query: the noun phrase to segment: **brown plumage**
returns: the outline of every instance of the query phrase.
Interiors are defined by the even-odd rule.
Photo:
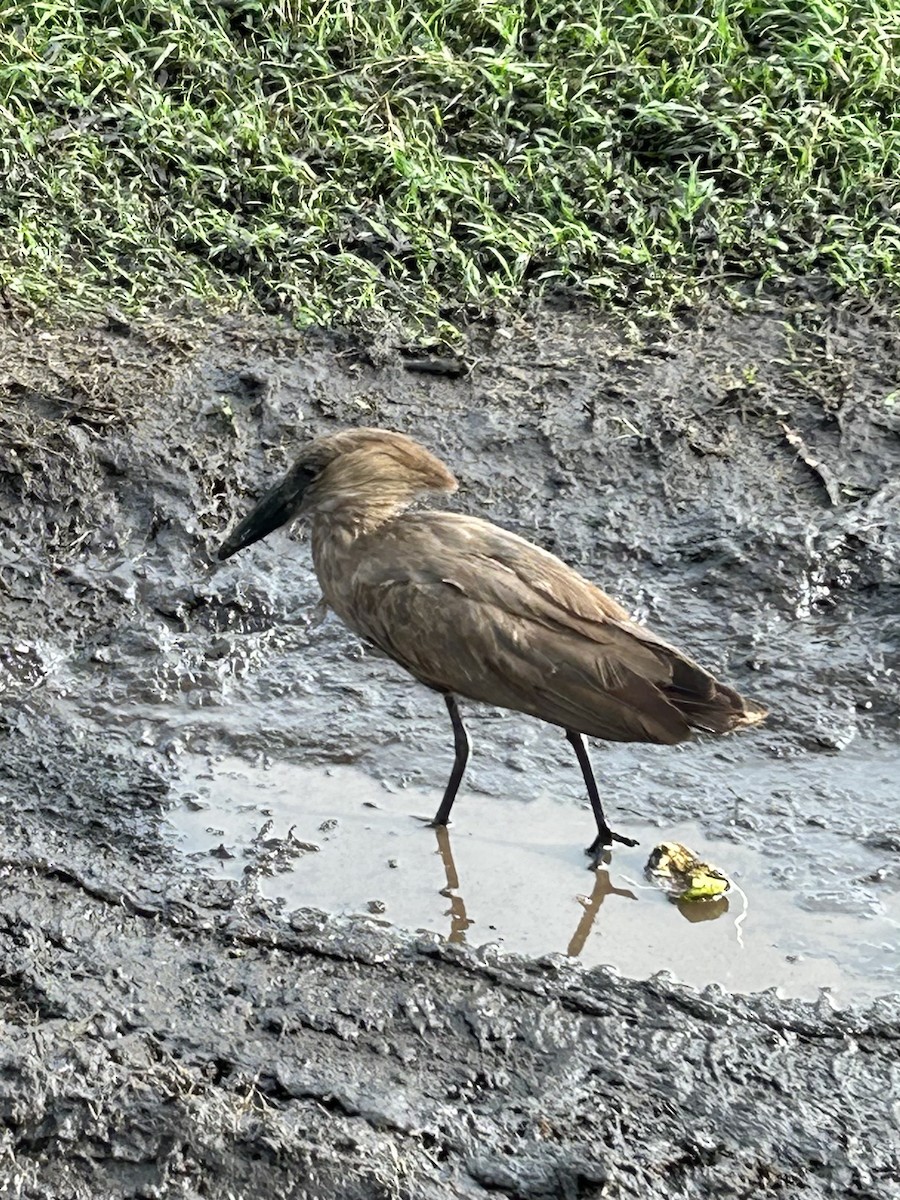
[[[629,617],[622,607],[552,554],[484,520],[441,511],[405,511],[420,494],[456,491],[457,481],[444,464],[411,438],[381,429],[356,429],[317,439],[306,446],[285,478],[270,491],[224,542],[218,554],[223,560],[300,514],[311,516],[313,560],[325,601],[349,627],[445,697],[454,728],[456,760],[435,824],[447,821],[468,757],[468,740],[454,699],[457,695],[526,713],[562,727],[576,751],[599,829],[590,853],[616,840],[634,844],[609,831],[581,735],[611,740],[673,744],[686,740],[694,730],[720,734],[760,721],[766,713]]]

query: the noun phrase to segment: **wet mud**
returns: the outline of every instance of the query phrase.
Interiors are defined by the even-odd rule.
[[[371,337],[308,333],[237,318],[56,331],[2,329],[2,444],[0,813],[2,817],[0,1116],[3,1188],[21,1196],[668,1197],[694,1194],[885,1197],[898,1195],[898,866],[900,429],[897,327],[877,316],[808,307],[703,313],[665,332],[611,328],[576,310],[477,329],[453,359]],[[642,841],[591,875],[582,854],[591,826],[568,746],[556,731],[499,711],[470,710],[475,757],[446,840],[411,819],[433,809],[452,756],[443,706],[314,610],[318,596],[301,532],[278,535],[222,566],[209,550],[307,436],[350,423],[386,424],[418,436],[452,463],[463,484],[453,506],[488,516],[569,559],[663,633],[772,709],[764,729],[676,748],[592,746],[614,824]],[[643,853],[671,837],[690,842],[741,885],[712,920],[693,921],[642,878]]]

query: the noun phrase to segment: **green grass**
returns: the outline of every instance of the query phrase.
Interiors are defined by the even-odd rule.
[[[34,3],[0,2],[0,287],[44,311],[115,303],[133,309],[192,294],[218,307],[250,301],[300,322],[391,315],[411,327],[452,320],[550,288],[572,286],[607,306],[657,312],[734,281],[782,282],[813,274],[854,293],[894,292],[900,278],[900,9],[898,0],[321,0],[168,0],[42,0]]]

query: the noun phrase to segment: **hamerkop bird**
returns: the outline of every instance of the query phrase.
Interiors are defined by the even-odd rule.
[[[531,715],[563,728],[578,760],[596,820],[597,836],[587,852],[595,856],[612,842],[637,843],[610,831],[582,736],[616,741],[676,744],[696,730],[720,734],[760,721],[766,713],[632,619],[623,608],[555,556],[482,519],[443,511],[407,511],[419,495],[454,492],[459,485],[448,467],[406,435],[374,428],[358,428],[319,438],[306,445],[286,475],[235,528],[218,551],[223,561],[301,514],[312,518],[312,558],[326,603],[353,630],[446,699],[455,741],[455,761],[434,825],[446,825],[469,757],[469,741],[457,704],[457,695]]]

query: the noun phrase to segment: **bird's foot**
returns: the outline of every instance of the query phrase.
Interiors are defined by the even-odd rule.
[[[432,828],[447,828],[451,822],[443,821],[438,821],[436,817],[427,817],[415,814],[411,814],[412,818],[426,826]]]
[[[639,846],[638,840],[614,833],[608,827],[599,831],[597,836],[590,846],[586,848],[585,853],[592,859],[592,867],[598,863],[604,851],[613,844],[616,843],[631,847]]]

